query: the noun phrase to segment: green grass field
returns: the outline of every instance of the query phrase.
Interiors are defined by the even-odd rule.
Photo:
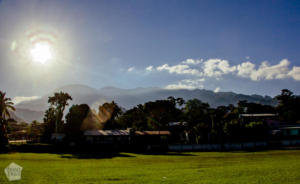
[[[230,184],[253,183],[271,184],[286,183],[300,184],[300,150],[283,150],[279,151],[243,152],[198,152],[177,154],[159,155],[148,155],[127,153],[123,153],[106,157],[96,157],[92,155],[93,158],[86,158],[80,154],[76,156],[72,155],[24,153],[0,154],[0,183],[38,183],[42,184],[55,183],[116,183],[120,184],[125,183],[136,183],[140,184],[155,183],[167,183],[171,184],[194,183],[226,183]],[[15,162],[23,167],[22,178],[20,181],[8,182],[3,170],[11,162]]]

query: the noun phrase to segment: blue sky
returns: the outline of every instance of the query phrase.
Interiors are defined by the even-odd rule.
[[[274,95],[279,94],[281,89],[287,88],[299,95],[300,85],[300,5],[299,1],[179,1],[172,0],[164,1],[153,0],[119,1],[112,0],[106,1],[29,1],[1,0],[0,5],[0,78],[1,90],[7,91],[10,96],[39,96],[47,93],[60,86],[71,84],[83,84],[96,88],[107,86],[114,86],[122,88],[149,87],[157,87],[174,89],[181,88],[193,89],[200,88],[218,91],[230,91],[248,94]],[[28,32],[38,32],[36,37],[42,37],[40,32],[47,32],[54,40],[53,48],[56,54],[54,59],[44,64],[32,62],[25,54],[27,47]]]

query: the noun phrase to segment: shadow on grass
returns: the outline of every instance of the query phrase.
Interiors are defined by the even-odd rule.
[[[42,153],[57,154],[61,155],[62,158],[67,158],[88,159],[101,159],[119,157],[136,157],[131,155],[127,154],[120,153],[118,150],[114,150],[110,148],[105,147],[97,147],[81,146],[73,147],[61,145],[45,144],[22,144],[20,145],[9,145],[7,151],[3,152],[4,153],[11,153],[15,152],[24,153]]]
[[[151,150],[147,151],[142,149],[135,149],[128,147],[120,149],[115,149],[111,147],[97,146],[80,146],[72,147],[63,145],[43,144],[21,144],[19,145],[10,145],[0,149],[0,154],[3,153],[17,152],[24,153],[42,153],[59,154],[62,158],[89,159],[104,159],[118,157],[136,157],[130,154],[131,153],[139,155],[146,155],[169,156],[196,156],[197,154],[192,153],[198,151],[188,152],[170,152],[166,149],[156,150]],[[274,150],[299,150],[300,147],[267,147],[264,149],[259,149],[237,150],[221,150],[209,151],[212,152],[223,152],[238,153],[261,152],[268,152]]]
[[[150,151],[148,152],[129,152],[131,153],[143,155],[154,155],[161,156],[159,155],[164,156],[164,155],[167,156],[195,156],[194,154],[183,152],[172,152],[164,151],[166,152],[158,151]]]
[[[222,152],[237,153],[244,153],[259,152],[264,152],[268,153],[266,152],[280,151],[287,150],[285,151],[292,150],[300,150],[300,147],[298,146],[291,146],[289,147],[269,147],[258,149],[252,149],[236,150],[232,150],[224,151]]]
[[[115,152],[111,152],[113,153],[107,152],[100,152],[98,153],[75,153],[64,155],[66,154],[61,154],[61,158],[78,159],[107,159],[117,157],[136,157],[131,155]]]
[[[83,146],[71,147],[62,145],[44,144],[40,144],[34,143],[36,144],[31,144],[9,145],[8,150],[2,153],[16,152],[25,153],[42,153],[59,154],[62,158],[66,158],[89,159],[99,159],[119,157],[136,157],[129,154],[131,153],[139,155],[155,155],[176,156],[195,156],[194,154],[183,152],[169,152],[166,150],[162,150],[138,151],[132,151],[134,150],[129,148],[125,149],[125,148],[118,150],[114,149],[110,147],[98,146]]]

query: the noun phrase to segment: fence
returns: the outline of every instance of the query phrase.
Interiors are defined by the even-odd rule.
[[[234,150],[253,149],[259,149],[271,147],[277,146],[276,147],[296,146],[300,146],[300,140],[280,140],[282,141],[270,142],[265,141],[257,142],[251,142],[235,143],[215,144],[198,144],[178,145],[169,145],[168,147],[169,151],[209,151],[228,150]]]

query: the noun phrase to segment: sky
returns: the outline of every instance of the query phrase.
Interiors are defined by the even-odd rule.
[[[153,87],[158,87],[170,89],[206,89],[216,91],[232,91],[238,93],[268,95],[273,96],[279,94],[281,89],[288,88],[296,94],[300,93],[300,1],[256,1],[252,0],[224,1],[140,0],[108,0],[80,1],[54,0],[50,1],[42,0],[0,0],[0,90],[7,92],[8,96],[21,98],[28,97],[36,98],[49,92],[61,86],[72,84],[83,84],[95,88],[110,86],[122,88]],[[51,57],[47,58],[49,52]]]

